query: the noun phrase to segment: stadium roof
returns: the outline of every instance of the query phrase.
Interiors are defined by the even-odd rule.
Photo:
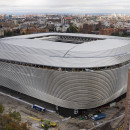
[[[43,65],[59,67],[74,68],[86,68],[99,67],[110,66],[122,63],[127,61],[130,60],[130,38],[117,37],[111,36],[96,35],[86,34],[81,34],[61,33],[41,33],[37,34],[25,35],[10,37],[0,39],[0,49],[1,53],[0,55],[0,59],[5,59],[17,61]],[[71,37],[86,38],[95,39],[97,40],[87,41],[89,42],[84,41],[84,42],[80,44],[76,44],[74,40],[73,43],[63,42],[59,42],[51,40],[51,41],[44,38],[50,36],[67,36]]]

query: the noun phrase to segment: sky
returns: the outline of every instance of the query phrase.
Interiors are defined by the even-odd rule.
[[[0,0],[0,14],[5,13],[15,14],[24,13],[64,13],[77,14],[98,13],[113,13],[130,14],[130,0]]]

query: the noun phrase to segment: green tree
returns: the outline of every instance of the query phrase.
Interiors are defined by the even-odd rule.
[[[77,27],[73,25],[69,25],[71,26],[67,29],[67,33],[78,33],[79,31],[78,27]]]
[[[0,115],[0,130],[27,130],[27,124],[25,123],[21,123],[21,125],[19,121],[18,121],[20,117],[21,119],[21,116],[19,116],[18,112],[14,111],[15,112],[11,112],[8,114]],[[15,121],[14,119],[15,117]]]
[[[5,36],[12,36],[13,34],[13,32],[11,31],[7,31],[6,33],[5,31]]]
[[[1,115],[0,118],[0,129],[4,129],[6,124],[8,124],[11,120],[10,116],[7,114],[3,114],[5,115]]]
[[[21,121],[21,116],[19,112],[13,111],[15,112],[9,112],[9,116],[14,119],[18,121]]]
[[[4,107],[1,103],[0,105],[0,114],[2,114],[4,110]]]

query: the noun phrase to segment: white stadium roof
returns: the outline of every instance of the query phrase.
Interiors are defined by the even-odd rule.
[[[98,35],[84,34],[59,33],[58,33],[41,33],[37,34],[25,35],[10,37],[0,39],[0,49],[1,53],[0,55],[0,59],[6,59],[16,61],[38,64],[50,66],[60,67],[75,68],[80,68],[99,67],[110,66],[122,63],[130,60],[130,38],[117,37],[109,36]],[[80,44],[76,44],[74,40],[73,43],[62,42],[50,41],[49,41],[43,38],[46,36],[51,36],[65,36],[87,38],[93,39],[97,39],[96,41],[92,41],[86,42],[86,41]]]

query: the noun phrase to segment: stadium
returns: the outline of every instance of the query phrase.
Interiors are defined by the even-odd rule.
[[[47,102],[56,106],[57,110],[63,109],[68,110],[73,110],[74,114],[78,114],[78,110],[94,108],[105,104],[110,102],[122,95],[126,92],[128,76],[128,72],[130,60],[130,38],[126,38],[110,36],[87,34],[56,33],[40,33],[38,34],[24,35],[4,38],[0,39],[0,85],[5,87],[19,92],[30,96],[43,101]]]

